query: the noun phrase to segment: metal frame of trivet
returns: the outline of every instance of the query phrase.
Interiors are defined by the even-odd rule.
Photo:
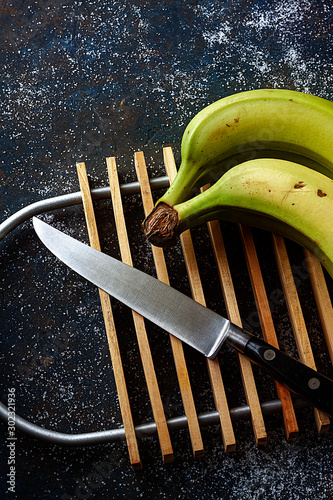
[[[17,429],[34,438],[63,446],[83,446],[122,441],[126,439],[124,427],[102,431],[72,434],[49,430],[35,424],[16,414],[15,423]],[[42,214],[49,211],[61,209],[83,203],[81,192],[73,192],[33,203],[21,209],[0,224],[0,242],[16,228],[34,216]],[[251,409],[249,405],[245,405],[229,409],[231,421],[236,421],[251,418]],[[212,411],[198,415],[198,421],[201,427],[220,424],[220,416],[218,411]],[[283,408],[280,399],[269,401],[260,404],[262,415],[268,415],[283,412]],[[157,434],[157,427],[155,421],[135,426],[135,432],[137,436],[151,436]],[[184,415],[167,419],[168,428],[172,431],[188,428],[188,418]],[[103,187],[91,190],[91,196],[94,201],[110,198],[111,187]],[[151,189],[166,189],[170,183],[168,175],[149,180]],[[121,195],[135,194],[140,192],[140,182],[134,182],[120,185]],[[0,402],[0,418],[7,422],[9,415],[7,406]],[[293,399],[294,409],[308,407],[307,403],[300,399]]]

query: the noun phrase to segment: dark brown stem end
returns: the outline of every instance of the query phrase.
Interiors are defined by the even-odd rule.
[[[142,225],[143,231],[146,237],[150,243],[156,246],[163,247],[171,246],[176,244],[178,235],[177,230],[179,225],[178,214],[176,210],[165,203],[159,203],[144,221]]]

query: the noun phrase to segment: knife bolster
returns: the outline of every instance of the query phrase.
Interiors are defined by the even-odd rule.
[[[230,345],[243,354],[244,354],[247,345],[249,341],[249,340],[254,337],[252,335],[241,328],[234,324],[231,324],[228,332],[227,341]]]

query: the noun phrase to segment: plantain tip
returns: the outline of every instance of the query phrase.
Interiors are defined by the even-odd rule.
[[[164,202],[158,204],[142,223],[143,233],[151,244],[160,247],[172,246],[176,244],[178,235],[177,231],[179,224],[178,214],[176,210]]]

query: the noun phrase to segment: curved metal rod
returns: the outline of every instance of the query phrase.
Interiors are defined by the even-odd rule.
[[[64,208],[82,203],[82,199],[81,192],[74,192],[39,201],[31,204],[18,211],[0,224],[0,241],[10,232],[22,223],[32,217],[43,213],[47,211]],[[126,184],[122,184],[120,187],[122,195],[134,194],[140,192],[140,186],[138,182],[134,182]],[[90,190],[94,200],[110,198],[110,187],[103,187]],[[163,189],[169,186],[169,178],[166,176],[153,179],[150,182],[152,189]]]
[[[125,432],[123,427],[109,430],[74,434],[69,434],[46,429],[25,419],[15,413],[15,425],[20,431],[37,439],[65,446],[85,446],[125,440]],[[64,208],[82,203],[82,197],[80,192],[75,192],[39,201],[31,204],[18,211],[0,224],[0,241],[14,229],[30,218],[48,211]],[[197,416],[201,426],[206,426],[218,424],[220,420],[217,410],[202,414]],[[136,434],[140,437],[153,435],[157,433],[156,422],[148,422],[135,427]],[[250,419],[250,406],[243,406],[229,410],[232,420]],[[167,420],[168,427],[172,430],[178,430],[186,428],[188,424],[186,416],[178,416]],[[264,415],[281,412],[281,403],[278,399],[261,404]],[[123,195],[140,193],[140,186],[138,182],[121,184],[120,188]],[[168,176],[164,176],[150,180],[152,189],[165,189],[170,185]],[[94,200],[110,198],[110,187],[92,189],[91,193]],[[0,401],[0,418],[8,423],[8,408]],[[295,400],[295,407],[308,406],[301,400]]]
[[[46,429],[28,421],[16,414],[15,419],[15,424],[17,429],[32,437],[43,441],[68,447],[77,446],[87,446],[113,442],[123,441],[126,439],[125,432],[123,427],[102,431],[98,431],[75,434],[70,434]],[[201,427],[216,425],[220,424],[220,417],[218,411],[213,411],[198,415],[198,420]],[[139,438],[152,436],[157,434],[157,427],[155,422],[141,424],[136,426],[135,429],[136,434]],[[230,416],[233,421],[237,421],[251,418],[251,411],[248,405],[230,409]],[[282,411],[281,400],[272,400],[261,404],[262,412],[265,415],[271,415]],[[182,430],[188,427],[187,417],[184,415],[168,419],[167,422],[170,431]],[[8,418],[8,411],[6,406],[0,402],[0,418],[6,421]],[[297,398],[294,402],[294,408],[301,408],[309,406],[306,402]]]

